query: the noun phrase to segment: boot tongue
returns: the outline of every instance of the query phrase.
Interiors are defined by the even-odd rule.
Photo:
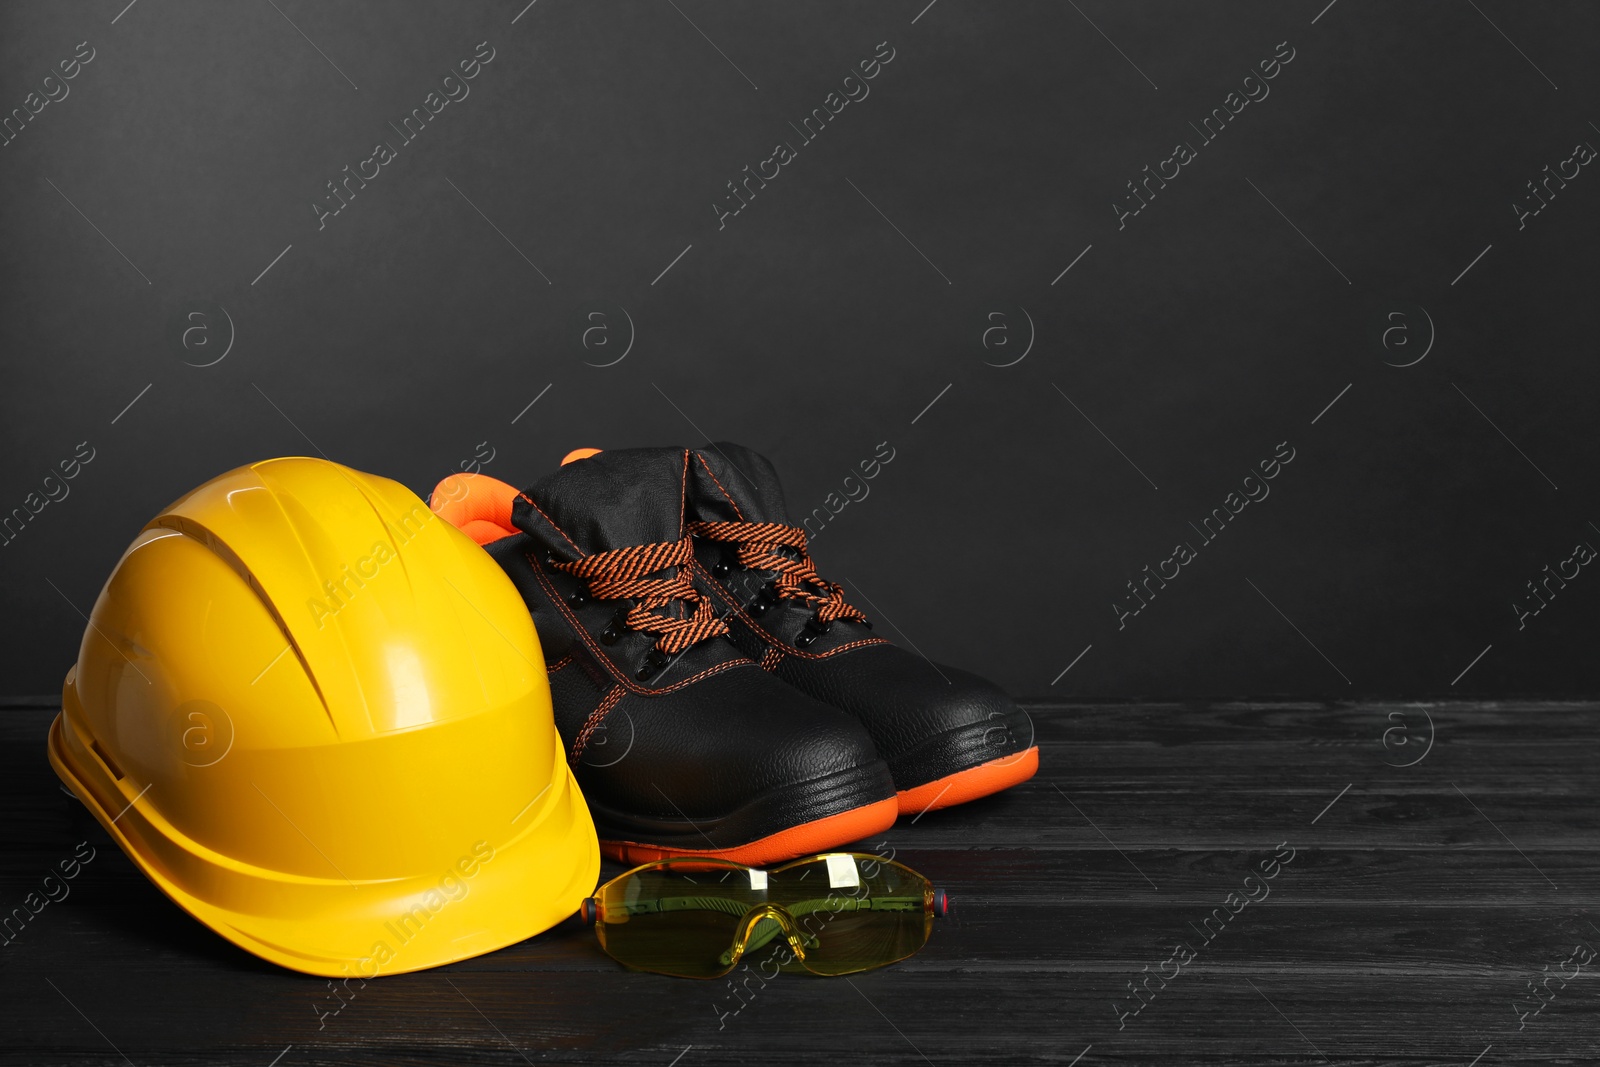
[[[677,541],[683,537],[685,474],[690,454],[683,448],[645,448],[624,450],[609,450],[568,463],[535,483],[526,493],[533,504],[519,496],[512,510],[511,522],[564,559],[635,545]]]
[[[747,447],[729,442],[715,442],[695,450],[689,473],[690,496],[697,519],[704,521],[730,521],[788,523],[787,513],[776,469],[765,457]]]

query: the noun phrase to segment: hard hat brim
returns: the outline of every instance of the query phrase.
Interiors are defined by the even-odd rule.
[[[503,948],[543,932],[576,912],[598,881],[599,853],[588,811],[559,749],[549,779],[554,783],[543,803],[519,818],[502,844],[468,843],[458,864],[404,878],[360,881],[309,878],[241,864],[181,837],[142,794],[130,798],[89,753],[61,713],[53,722],[48,736],[48,756],[55,771],[147,878],[183,909],[225,939],[259,957],[289,969],[319,976],[366,979],[441,966]],[[199,866],[206,876],[184,880],[174,872]],[[207,887],[204,897],[184,881],[197,881]]]

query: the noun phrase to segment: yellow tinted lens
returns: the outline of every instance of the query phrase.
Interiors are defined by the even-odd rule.
[[[633,968],[678,976],[708,978],[727,973],[734,965],[729,952],[744,927],[746,916],[767,902],[765,873],[722,861],[671,860],[623,875],[602,887],[598,894],[599,914],[595,929],[603,948],[615,959]],[[778,925],[768,918],[759,921],[753,939],[772,940],[767,927]]]
[[[932,886],[924,877],[895,862],[859,854],[832,854],[774,870],[770,876],[769,899],[792,915],[805,947],[804,969],[830,975],[867,970],[906,958],[925,945],[932,927]],[[795,960],[783,969],[801,969],[801,963]]]

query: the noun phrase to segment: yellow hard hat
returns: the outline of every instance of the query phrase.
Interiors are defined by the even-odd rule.
[[[51,765],[145,874],[183,908],[228,940],[278,965],[318,975],[368,978],[441,965],[520,942],[573,914],[597,882],[599,855],[591,816],[571,776],[554,723],[543,657],[523,599],[493,559],[398,483],[316,459],[286,457],[239,468],[202,485],[150,521],[118,563],[95,605],[48,742]]]

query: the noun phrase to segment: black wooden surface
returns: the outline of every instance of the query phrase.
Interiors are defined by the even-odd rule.
[[[950,889],[956,909],[924,951],[902,965],[843,980],[784,976],[735,999],[725,984],[626,973],[574,922],[506,950],[446,968],[372,981],[333,1016],[326,982],[266,965],[210,934],[149,885],[57,784],[43,753],[50,708],[0,708],[1,906],[9,911],[85,838],[99,854],[10,944],[0,945],[0,1064],[279,1064],[623,1063],[689,1066],[750,1063],[1413,1064],[1593,1063],[1600,1059],[1599,960],[1535,1001],[1527,982],[1560,972],[1578,944],[1600,949],[1600,814],[1596,808],[1594,704],[1331,704],[1203,704],[1035,706],[1043,758],[1039,777],[1008,794],[898,825],[883,839],[904,860]],[[1245,906],[1209,944],[1194,929],[1283,842],[1296,850],[1262,901]],[[1117,1010],[1136,1006],[1125,984],[1159,968],[1181,939],[1197,956],[1120,1029]]]

